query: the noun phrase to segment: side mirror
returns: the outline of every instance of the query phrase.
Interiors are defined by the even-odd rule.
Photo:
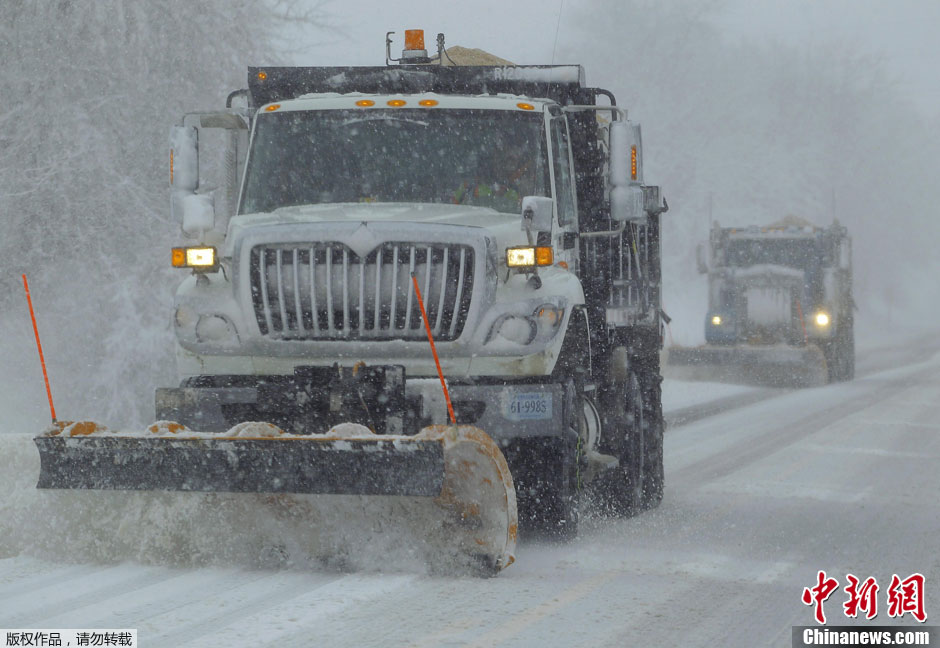
[[[522,201],[521,230],[528,232],[544,232],[551,233],[552,229],[554,205],[553,199],[539,196],[525,196]]]
[[[234,156],[235,162],[227,166],[221,179],[223,190],[214,192],[220,195],[220,214],[225,218],[234,212],[240,173],[243,167],[244,153],[247,143],[247,123],[243,116],[234,112],[218,112],[214,113],[191,113],[184,116],[181,125],[171,127],[169,136],[170,156],[171,214],[180,223],[185,236],[205,238],[220,224],[224,230],[225,223],[216,223],[215,200],[206,187],[200,194],[199,138],[201,129],[220,129],[229,131],[234,134],[229,143],[229,150]],[[214,140],[210,139],[209,144],[211,149]]]
[[[642,138],[640,125],[621,119],[611,123],[609,128],[610,136],[610,181],[613,186],[625,186],[629,184],[643,185],[642,158]]]
[[[199,186],[199,160],[198,131],[195,126],[172,126],[170,133],[170,166],[171,210],[175,218],[180,222],[183,233],[189,237],[203,237],[205,233],[213,228],[215,223],[213,199],[211,195],[195,193]]]
[[[851,241],[847,238],[843,238],[839,247],[839,268],[845,270],[850,270],[852,266],[852,254]]]
[[[170,186],[173,191],[194,192],[198,188],[199,178],[198,133],[196,127],[182,126],[173,126],[170,133]]]
[[[610,199],[610,206],[611,218],[618,222],[630,222],[645,221],[646,217],[646,213],[644,210],[644,198],[642,187],[636,186],[629,187],[615,187],[611,190]]]
[[[707,264],[705,260],[704,249],[702,244],[698,244],[696,247],[696,258],[698,271],[700,274],[704,274],[708,273],[709,269]]]
[[[191,237],[203,237],[206,232],[214,227],[215,221],[214,202],[211,194],[203,194],[191,193],[182,196],[180,200],[182,221],[181,225],[184,235]]]
[[[625,120],[611,122],[609,129],[609,171],[610,175],[609,180],[611,186],[610,201],[611,219],[620,222],[629,221],[633,222],[645,220],[647,215],[644,206],[645,201],[642,185],[642,151],[640,126]]]

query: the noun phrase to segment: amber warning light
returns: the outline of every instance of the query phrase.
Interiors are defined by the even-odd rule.
[[[424,33],[423,29],[413,29],[409,30],[405,30],[405,50],[425,50],[424,37]]]
[[[405,30],[405,44],[400,61],[404,63],[421,64],[430,62],[427,51],[425,47],[424,32],[422,29]]]

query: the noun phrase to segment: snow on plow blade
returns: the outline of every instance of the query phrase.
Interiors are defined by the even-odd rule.
[[[161,422],[150,427],[149,432],[112,432],[93,423],[62,423],[34,440],[40,455],[39,489],[126,491],[178,491],[187,492],[284,494],[294,514],[332,499],[311,498],[307,495],[359,496],[334,500],[345,503],[366,500],[377,527],[389,526],[404,509],[421,518],[417,533],[427,533],[422,543],[427,561],[467,565],[477,572],[494,573],[512,563],[517,531],[516,497],[509,468],[497,445],[483,431],[471,426],[431,426],[412,436],[375,435],[362,426],[344,424],[323,435],[286,435],[270,424],[246,423],[221,434],[192,432],[176,424]],[[389,502],[387,513],[377,501]]]
[[[782,345],[766,346],[748,345],[726,346],[707,345],[696,347],[672,347],[668,350],[666,374],[679,380],[720,381],[778,387],[807,387],[825,384],[827,377],[827,367],[822,349],[815,345],[797,347]]]

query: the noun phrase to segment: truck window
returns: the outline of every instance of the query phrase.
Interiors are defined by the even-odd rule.
[[[777,265],[800,269],[808,268],[819,264],[819,254],[815,241],[811,239],[795,239],[791,238],[777,239],[761,239],[756,238],[738,240],[730,242],[726,259],[727,265],[731,267],[747,267],[755,265]]]
[[[573,189],[567,123],[563,116],[552,118],[551,123],[551,130],[553,149],[553,163],[555,178],[555,188],[557,212],[560,226],[575,222],[576,209]]]
[[[402,109],[348,110],[289,111],[259,114],[252,142],[240,213],[270,212],[281,207],[308,204],[377,202],[450,203],[488,207],[502,212],[519,214],[523,195],[551,196],[547,160],[546,136],[542,114],[502,110],[444,109],[424,110]]]

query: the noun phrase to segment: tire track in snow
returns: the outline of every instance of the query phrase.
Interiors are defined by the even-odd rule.
[[[148,634],[157,645],[178,646],[204,646],[236,645],[261,624],[267,629],[260,644],[281,632],[288,632],[291,628],[279,628],[277,624],[290,625],[294,619],[319,618],[341,610],[344,597],[351,603],[358,587],[372,594],[375,590],[390,591],[402,586],[414,578],[407,576],[392,577],[388,580],[373,576],[343,575],[280,571],[276,572],[254,572],[250,582],[240,581],[233,587],[220,591],[213,588],[213,593],[176,610],[150,616],[147,620]],[[229,636],[229,642],[221,639],[222,634]],[[309,631],[304,631],[309,643]]]
[[[700,484],[726,476],[785,447],[796,443],[815,434],[827,425],[834,423],[862,409],[869,408],[892,398],[918,384],[928,377],[937,373],[936,366],[929,366],[897,379],[884,381],[872,378],[818,389],[832,391],[833,397],[837,395],[836,390],[859,388],[862,393],[848,399],[838,399],[835,404],[828,404],[796,420],[789,420],[784,424],[748,437],[746,447],[738,447],[736,451],[715,453],[674,470],[670,480],[674,484],[678,482],[685,484]],[[798,402],[803,393],[791,395]]]
[[[236,646],[247,636],[251,636],[257,627],[262,626],[266,628],[264,636],[252,642],[256,646],[288,647],[293,646],[305,648],[312,645],[320,645],[318,632],[329,619],[343,618],[350,607],[369,607],[379,601],[386,600],[414,583],[417,577],[408,575],[387,575],[383,576],[351,574],[335,578],[314,588],[305,578],[299,581],[290,597],[276,605],[268,605],[240,616],[220,629],[213,628],[192,642],[182,643],[188,648],[214,648],[218,646]]]
[[[587,596],[617,576],[616,572],[599,572],[588,578],[584,579],[548,600],[527,609],[511,617],[500,625],[479,637],[471,644],[472,648],[485,648],[501,644],[518,636],[529,627],[561,609]]]
[[[219,570],[213,569],[185,570],[154,567],[154,575],[141,580],[135,579],[135,587],[120,590],[102,598],[90,600],[84,605],[77,605],[53,616],[48,616],[30,625],[37,627],[136,627],[141,619],[146,619],[154,615],[180,609],[200,600],[206,592],[223,591],[238,584],[251,581],[251,574],[237,569]],[[136,565],[121,565],[131,573],[139,573],[142,569]],[[49,607],[57,608],[61,605],[56,602]]]
[[[0,559],[0,583],[10,583],[6,585],[0,585],[0,611],[5,609],[2,605],[3,600],[10,597],[17,597],[34,592],[46,587],[52,583],[56,583],[94,573],[101,567],[94,565],[65,565],[41,561],[36,559],[19,557]],[[22,583],[25,578],[29,579],[28,584]]]
[[[32,591],[32,596],[27,597],[19,596],[5,599],[2,613],[5,625],[15,628],[38,627],[56,627],[41,625],[51,612],[60,608],[69,609],[80,607],[84,601],[111,597],[113,592],[129,593],[138,589],[138,583],[159,577],[157,568],[140,568],[130,571],[123,564],[109,567],[94,569],[91,574],[91,578],[72,577],[68,579],[69,587],[63,588],[62,581],[48,583]]]

